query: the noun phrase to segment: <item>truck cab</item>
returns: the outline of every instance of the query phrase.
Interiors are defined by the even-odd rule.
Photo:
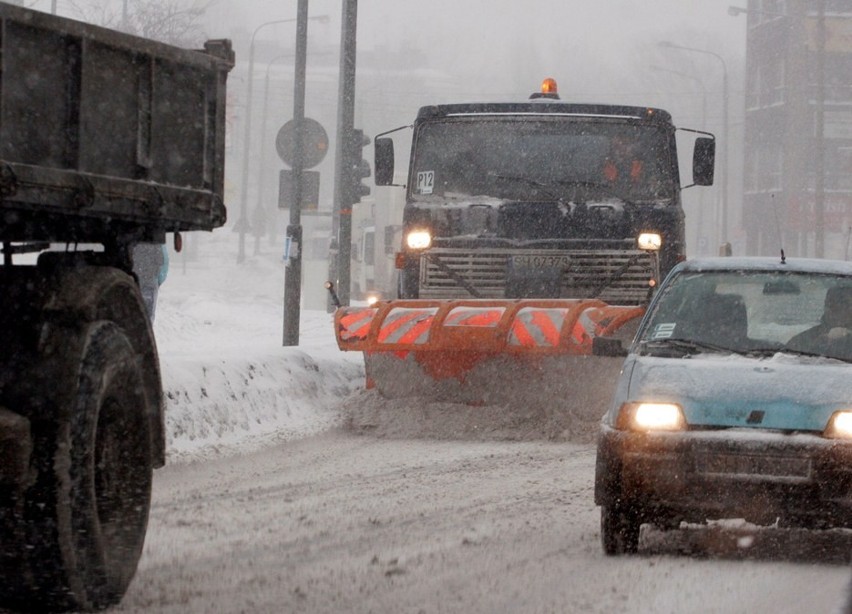
[[[403,220],[402,244],[394,260],[399,271],[398,298],[598,298],[611,304],[645,304],[660,278],[685,256],[683,207],[674,126],[668,112],[654,108],[561,102],[550,85],[549,91],[525,102],[453,104],[422,107],[414,123]],[[695,140],[692,184],[709,185],[713,179],[714,138],[706,133]],[[376,185],[391,185],[393,174],[393,141],[387,136],[376,138]]]

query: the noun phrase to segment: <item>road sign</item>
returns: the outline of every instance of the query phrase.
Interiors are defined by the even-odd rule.
[[[303,168],[311,168],[317,165],[324,159],[329,147],[329,143],[327,133],[320,123],[310,118],[303,118],[303,149],[304,153]],[[276,137],[276,149],[279,156],[286,165],[292,167],[295,155],[295,145],[296,123],[293,119],[283,125],[279,130]]]

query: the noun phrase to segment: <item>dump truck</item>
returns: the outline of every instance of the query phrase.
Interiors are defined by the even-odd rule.
[[[364,352],[368,385],[387,397],[414,396],[469,403],[538,405],[566,414],[594,406],[601,416],[620,364],[619,358],[606,356],[605,342],[594,340],[632,335],[661,277],[685,257],[684,226],[676,132],[670,113],[658,108],[564,102],[559,97],[554,79],[545,79],[542,90],[523,102],[448,104],[422,107],[413,124],[377,135],[375,142],[375,185],[394,184],[394,132],[413,128],[401,243],[394,259],[398,274],[397,298],[370,306],[343,306],[334,315],[339,348]],[[712,185],[716,140],[711,133],[686,129],[692,148],[692,185]]]
[[[227,218],[223,200],[226,78],[234,60],[229,40],[207,41],[202,51],[187,50],[0,2],[0,240],[2,244],[0,354],[0,606],[36,611],[98,610],[120,601],[135,573],[147,528],[153,469],[165,464],[165,444],[163,396],[156,344],[133,268],[133,248],[140,243],[164,244],[167,233],[202,230],[221,227]]]

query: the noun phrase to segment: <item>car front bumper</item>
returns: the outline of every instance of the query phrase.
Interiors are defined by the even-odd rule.
[[[852,442],[828,439],[812,434],[788,434],[750,429],[697,430],[672,433],[643,433],[616,430],[604,424],[599,437],[596,467],[595,502],[600,505],[625,500],[639,507],[648,518],[656,513],[678,519],[700,522],[711,519],[736,517],[763,524],[782,520],[796,526],[830,527],[852,527]]]

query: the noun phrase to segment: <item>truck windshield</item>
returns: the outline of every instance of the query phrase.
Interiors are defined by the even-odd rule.
[[[670,136],[662,127],[629,123],[623,120],[558,116],[549,118],[522,116],[494,117],[454,117],[422,124],[415,137],[411,192],[415,200],[432,196],[483,196],[520,201],[563,200],[590,200],[617,197],[629,203],[654,202],[670,198],[678,187],[677,162]]]

